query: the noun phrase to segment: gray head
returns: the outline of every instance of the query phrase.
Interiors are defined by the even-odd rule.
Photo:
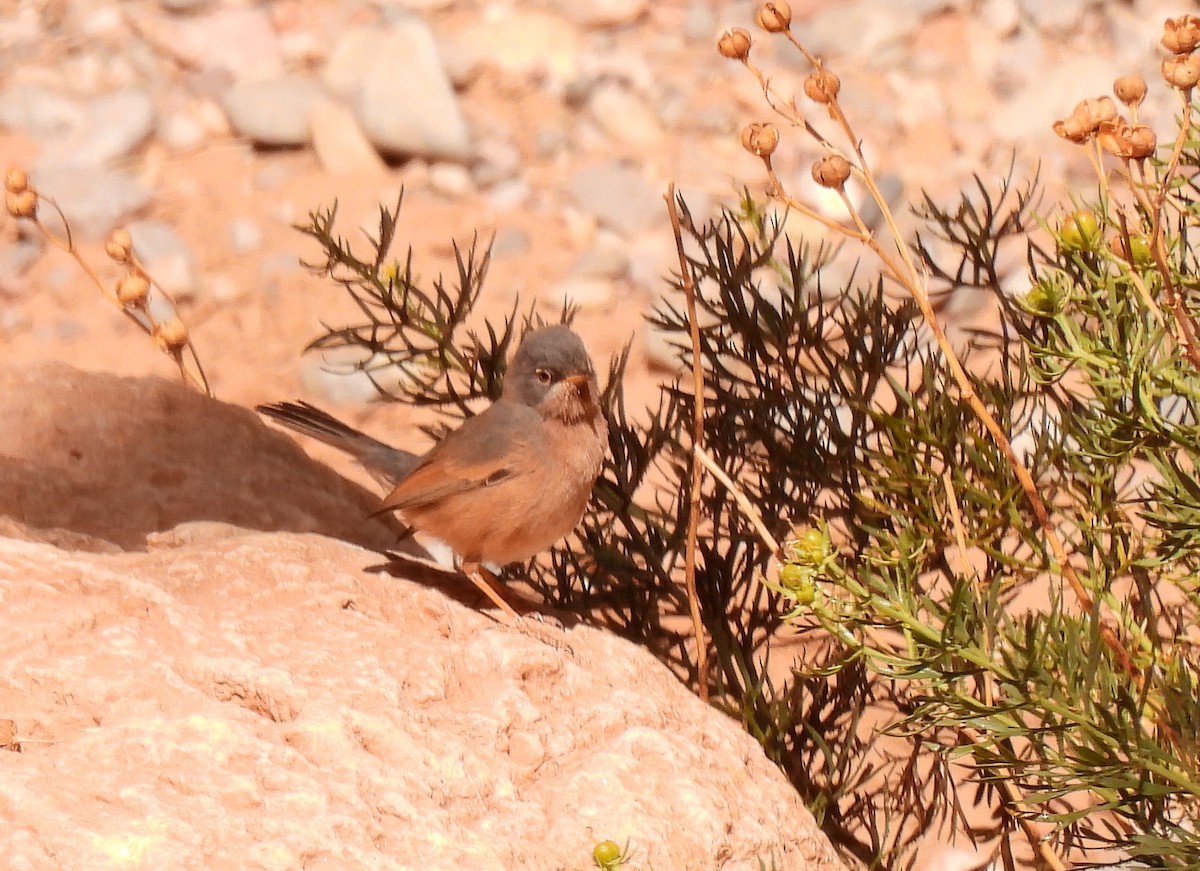
[[[509,366],[504,386],[505,397],[540,410],[545,417],[557,417],[568,422],[575,422],[596,413],[597,388],[592,364],[580,337],[564,324],[537,328],[526,334]]]

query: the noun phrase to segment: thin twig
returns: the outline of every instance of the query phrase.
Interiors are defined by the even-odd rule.
[[[693,444],[692,453],[709,472],[726,488],[754,527],[760,538],[773,554],[779,554],[781,546],[769,531],[760,513],[738,485],[733,480],[699,444]]]
[[[704,379],[702,366],[695,286],[690,265],[684,252],[674,184],[670,184],[665,198],[671,223],[681,270],[681,283],[686,299],[691,338],[694,409],[693,422],[693,447],[698,450],[704,443]],[[699,692],[701,700],[707,702],[709,697],[707,641],[695,582],[696,556],[702,475],[699,462],[691,462],[691,467],[687,537],[685,552],[685,587],[696,639]]]

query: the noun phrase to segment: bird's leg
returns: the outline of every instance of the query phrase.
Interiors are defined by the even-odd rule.
[[[499,582],[480,563],[463,561],[461,568],[463,572],[504,614],[510,622],[520,621],[519,614],[504,600],[499,588]]]

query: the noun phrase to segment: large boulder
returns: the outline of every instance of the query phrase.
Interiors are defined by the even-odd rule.
[[[527,620],[510,628],[477,609],[479,596],[460,578],[420,582],[377,571],[395,531],[365,517],[372,497],[321,468],[251,414],[156,380],[91,375],[53,368],[0,371],[0,850],[7,868],[374,868],[553,869],[590,867],[592,844],[604,838],[631,845],[635,867],[675,869],[841,868],[836,856],[787,782],[737,724],[702,704],[648,653],[602,630]]]

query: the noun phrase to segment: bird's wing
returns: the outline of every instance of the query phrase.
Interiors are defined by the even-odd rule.
[[[424,457],[418,465],[383,500],[380,511],[401,510],[430,504],[454,495],[489,486],[522,474],[532,452],[519,449],[537,429],[540,419],[535,410],[501,399],[479,415],[469,419],[457,430],[448,435]]]

